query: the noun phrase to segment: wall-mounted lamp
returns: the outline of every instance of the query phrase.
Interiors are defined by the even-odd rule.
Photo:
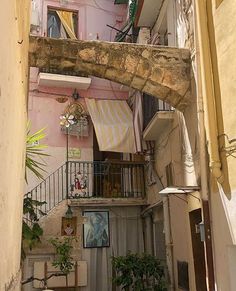
[[[205,240],[205,226],[203,221],[198,224],[199,225],[200,237],[202,242],[206,241]]]
[[[177,196],[177,195],[182,194],[187,195],[187,194],[198,200],[199,202],[201,201],[200,198],[192,194],[192,192],[194,192],[200,190],[200,187],[198,186],[171,186],[163,189],[158,193],[161,195],[173,195],[183,200],[187,203],[188,203],[187,200],[185,200]]]
[[[67,219],[71,219],[73,216],[73,212],[69,204],[67,207],[67,212],[66,210],[65,216]]]
[[[80,97],[80,96],[76,89],[74,89],[74,93],[73,91],[72,97],[74,100],[78,100]]]
[[[169,186],[171,187],[167,187],[163,189],[158,193],[162,195],[177,194],[188,194],[199,190],[201,188],[198,186]]]

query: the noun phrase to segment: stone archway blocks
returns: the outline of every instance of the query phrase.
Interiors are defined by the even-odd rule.
[[[182,111],[185,109],[191,96],[190,91],[190,65],[191,63],[189,50],[176,48],[125,43],[117,43],[97,41],[86,41],[63,39],[56,39],[34,36],[30,36],[29,61],[30,66],[44,69],[49,72],[59,73],[72,72],[77,76],[91,75],[117,82],[154,96],[168,103],[172,106]]]

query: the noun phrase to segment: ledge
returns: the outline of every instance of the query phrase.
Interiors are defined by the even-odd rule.
[[[146,199],[140,198],[80,198],[78,199],[71,199],[71,205],[72,207],[79,206],[115,206],[143,206],[147,205],[147,203]]]
[[[145,129],[143,133],[143,139],[147,141],[154,140],[158,140],[160,135],[163,133],[172,122],[174,117],[174,111],[158,111],[151,120]]]
[[[38,76],[38,85],[41,86],[52,87],[71,88],[77,89],[86,90],[88,89],[91,83],[91,78],[82,77],[66,75],[53,74],[49,73],[44,73],[40,72]]]
[[[139,0],[137,6],[137,12],[135,18],[135,26],[138,27],[153,27],[156,21],[157,17],[157,16],[160,12],[163,2],[164,1],[156,0],[149,0],[147,1],[143,0]]]

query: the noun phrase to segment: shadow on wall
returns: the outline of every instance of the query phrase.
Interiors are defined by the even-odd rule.
[[[191,151],[193,155],[193,163],[196,175],[198,172],[197,181],[200,186],[200,171],[198,167],[200,164],[199,138],[199,134],[198,123],[199,125],[198,109],[196,105],[197,103],[197,98],[195,93],[196,91],[195,87],[197,87],[193,79],[192,82],[192,95],[191,102],[184,112],[184,117],[188,135],[191,148]],[[227,153],[227,148],[225,140],[227,137],[223,132],[224,127],[222,111],[221,102],[217,102],[218,107],[217,110],[217,118],[218,128],[219,136],[218,134],[219,145],[219,149],[220,159],[222,167],[222,171],[224,176],[224,181],[221,185],[225,195],[230,201],[231,197],[231,189],[229,179],[228,170],[228,166],[227,157],[230,157]],[[198,159],[194,159],[194,154],[198,155]],[[220,191],[219,187],[217,191]],[[207,151],[207,144],[206,149]],[[209,160],[208,163],[209,165]]]
[[[182,128],[183,134],[186,137],[182,141],[184,149],[183,148],[182,157],[184,160],[183,167],[186,163],[185,169],[182,170],[186,172],[186,171],[190,174],[195,174],[196,183],[200,186],[200,150],[198,124],[197,102],[195,86],[195,82],[192,90],[191,103],[186,109],[183,114],[183,123],[187,128]],[[189,181],[184,181],[185,184]],[[192,82],[193,83],[193,79]]]

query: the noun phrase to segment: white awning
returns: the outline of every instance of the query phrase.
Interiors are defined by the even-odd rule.
[[[93,123],[100,150],[103,151],[110,151],[128,153],[135,153],[136,151],[134,135],[133,118],[132,112],[128,105],[126,101],[116,100],[105,100],[85,99],[87,107]]]

